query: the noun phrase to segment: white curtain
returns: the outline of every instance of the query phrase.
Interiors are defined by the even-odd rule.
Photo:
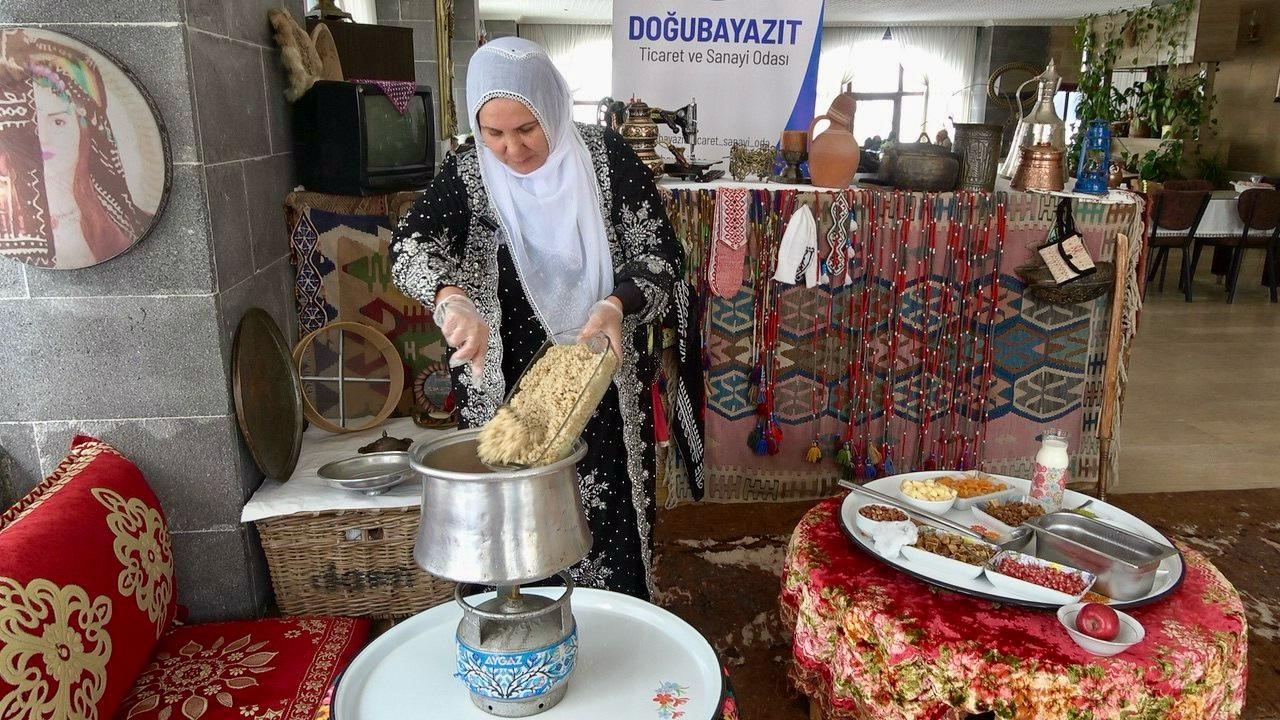
[[[611,94],[612,72],[612,27],[608,25],[566,25],[520,24],[519,35],[544,47],[553,63],[564,76],[576,102],[586,102],[590,105],[575,105],[574,119],[581,122],[595,123],[595,103]]]
[[[903,140],[913,140],[923,128],[932,137],[938,130],[949,126],[948,117],[961,122],[969,120],[970,100],[969,86],[974,84],[977,27],[942,27],[924,26],[892,27],[892,41],[884,41],[885,26],[824,27],[822,40],[815,114],[823,113],[844,83],[852,82],[854,92],[879,92],[896,90],[897,64],[904,65],[908,90],[922,75],[926,82],[926,95],[924,105],[924,128],[914,124],[919,120],[904,112]]]

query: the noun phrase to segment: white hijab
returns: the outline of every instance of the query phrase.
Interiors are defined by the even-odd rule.
[[[613,268],[591,156],[572,119],[572,97],[566,82],[539,45],[520,38],[506,37],[487,42],[470,58],[465,99],[477,140],[482,179],[506,236],[519,275],[531,303],[544,326],[552,335],[584,326],[592,305],[613,291]],[[529,109],[547,136],[551,153],[543,166],[527,174],[520,174],[505,165],[485,146],[477,117],[483,104],[496,96],[517,100]]]

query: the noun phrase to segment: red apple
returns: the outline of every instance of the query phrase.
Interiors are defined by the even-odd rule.
[[[1104,641],[1112,641],[1117,637],[1120,627],[1120,621],[1117,612],[1112,608],[1106,605],[1098,603],[1087,603],[1078,613],[1076,619],[1076,629],[1093,638]]]

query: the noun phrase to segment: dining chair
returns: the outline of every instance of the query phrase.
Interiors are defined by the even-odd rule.
[[[1228,303],[1234,303],[1243,256],[1245,249],[1264,249],[1266,253],[1264,264],[1264,278],[1270,292],[1271,303],[1278,302],[1276,261],[1280,253],[1280,189],[1250,189],[1241,194],[1237,203],[1237,211],[1243,227],[1240,237],[1196,238],[1190,273],[1194,275],[1202,248],[1207,245],[1232,249],[1231,259],[1227,280]]]
[[[1158,269],[1160,273],[1159,291],[1163,292],[1170,250],[1176,248],[1181,250],[1180,283],[1186,302],[1192,302],[1191,254],[1197,230],[1211,197],[1210,190],[1170,189],[1167,183],[1165,188],[1154,193],[1151,221],[1152,227],[1149,238],[1149,250],[1147,284],[1153,280]]]

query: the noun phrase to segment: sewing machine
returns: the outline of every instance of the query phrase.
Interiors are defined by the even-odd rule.
[[[704,182],[713,180],[723,175],[723,171],[708,171],[713,164],[696,161],[696,147],[698,128],[696,99],[692,99],[689,104],[674,110],[650,107],[648,119],[655,124],[665,124],[672,132],[679,133],[688,146],[687,158],[684,149],[671,143],[665,143],[664,147],[673,155],[676,163],[666,163],[665,173],[674,177]],[[632,105],[607,96],[597,105],[597,122],[620,132],[627,121],[627,110]]]

